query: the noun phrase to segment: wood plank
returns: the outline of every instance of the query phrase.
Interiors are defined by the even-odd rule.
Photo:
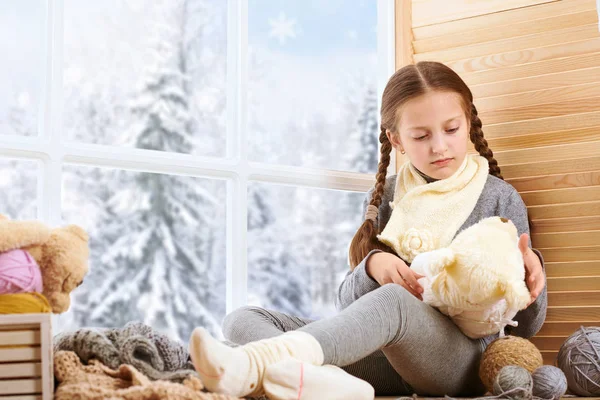
[[[412,43],[413,39],[412,32],[412,0],[396,0],[395,14],[396,56],[396,69],[399,69],[406,65],[413,63],[413,54],[414,52]]]
[[[531,220],[530,223],[532,234],[564,232],[589,231],[600,230],[600,216],[593,216],[591,217],[561,218],[546,219],[538,220]]]
[[[487,70],[460,74],[462,79],[470,86],[500,81],[517,79],[553,73],[565,72],[566,71],[594,67],[600,65],[600,52],[586,54],[563,58],[546,60],[537,62]]]
[[[595,112],[581,113],[562,116],[543,118],[532,120],[495,124],[488,124],[483,127],[485,138],[491,138],[513,136],[516,134],[523,134],[521,135],[540,133],[551,131],[569,130],[576,129],[585,129],[600,126],[600,112]],[[565,158],[573,158],[571,157],[562,157]]]
[[[501,170],[503,175],[506,180],[511,182],[517,178],[536,177],[540,178],[552,175],[559,176],[559,179],[565,179],[574,183],[570,185],[561,184],[560,187],[578,187],[587,186],[581,183],[591,181],[588,179],[574,179],[575,175],[568,175],[571,174],[585,172],[594,172],[600,170],[600,157],[590,157],[588,158],[580,158],[576,159],[562,160],[558,163],[554,161],[550,161],[535,163],[513,164],[505,164],[501,165]],[[542,190],[554,188],[558,186],[553,184],[549,186],[543,185],[536,185],[536,188],[527,190]],[[490,145],[490,148],[496,149]]]
[[[0,347],[0,362],[32,361],[36,361],[41,359],[41,353],[39,347],[33,347],[11,348],[4,348]]]
[[[513,22],[505,21],[504,29],[489,29],[494,25],[489,24],[485,27],[469,31],[437,37],[416,40],[412,43],[416,53],[434,52],[446,49],[452,47],[467,46],[475,44],[541,33],[559,29],[564,29],[596,23],[598,22],[597,12],[593,8],[585,11],[567,14],[559,14],[551,16],[547,18],[539,19],[534,22],[530,21]]]
[[[10,314],[0,315],[0,326],[13,325],[23,325],[40,324],[43,322],[47,322],[51,320],[51,313],[31,313],[29,314]]]
[[[54,363],[52,341],[52,332],[51,319],[42,322],[40,327],[41,339],[40,353],[42,357],[41,361],[42,377],[41,375],[43,394],[44,400],[51,400],[54,392]]]
[[[41,363],[37,362],[33,362],[31,363],[16,363],[0,364],[0,379],[13,378],[36,377],[41,377]]]
[[[541,351],[558,351],[562,345],[568,337],[566,336],[538,336],[528,339]]]
[[[510,38],[460,47],[454,47],[444,50],[414,54],[414,61],[433,60],[443,62],[453,62],[462,60],[466,58],[474,58],[500,54],[508,52],[521,51],[526,52],[536,48],[541,48],[558,44],[564,44],[598,38],[598,23],[593,23],[586,25],[563,29],[559,29],[551,31],[514,38]]]
[[[479,113],[480,118],[484,124],[494,124],[521,121],[528,120],[589,112],[600,111],[600,97],[593,97],[567,101],[534,105],[524,107],[508,109],[500,109],[493,111],[488,111]],[[593,136],[600,137],[600,126],[593,128],[587,128],[593,132]],[[597,81],[600,87],[600,76]]]
[[[447,0],[429,0],[425,2],[413,1],[413,27],[418,27],[430,25],[487,14],[529,6],[536,4],[548,3],[556,0],[491,0],[471,2],[457,2],[453,3],[452,7],[448,7]]]
[[[600,51],[600,38],[594,38],[566,44],[562,43],[553,44],[548,46],[532,48],[525,50],[517,50],[483,56],[468,58],[445,62],[448,66],[458,73],[473,72],[524,64],[553,59],[558,58],[562,58],[590,53],[594,53]]]
[[[600,215],[600,201],[586,201],[588,202],[583,202],[560,204],[550,204],[526,207],[530,218],[535,219],[562,218]]]
[[[39,324],[21,324],[1,325],[0,323],[0,332],[9,331],[16,331],[35,330],[39,330]]]
[[[586,84],[600,81],[600,65],[594,67],[577,69],[568,71],[522,78],[511,80],[506,80],[471,86],[471,90],[475,98],[482,98],[500,96],[511,94],[536,91],[550,89],[558,87]]]
[[[538,162],[553,161],[558,162],[564,160],[579,158],[588,158],[596,156],[600,153],[600,142],[585,142],[581,143],[567,144],[528,149],[511,150],[494,152],[494,156],[500,165],[521,163],[525,160],[534,160]],[[600,120],[600,113],[598,117]]]
[[[576,262],[545,262],[544,266],[547,277],[592,276],[600,275],[600,261],[578,261]]]
[[[597,83],[590,83],[578,85],[560,87],[536,91],[511,94],[501,96],[484,98],[475,98],[474,102],[478,111],[482,113],[493,110],[517,108],[551,103],[561,101],[577,100],[592,97],[598,97],[600,91]]]
[[[596,326],[600,326],[600,320],[595,321],[581,322],[545,322],[542,327],[538,333],[538,335],[545,335],[554,336],[559,335],[568,337],[573,334],[579,330],[581,326],[589,327]]]
[[[600,200],[600,185],[593,186],[572,188],[550,190],[522,192],[520,194],[524,202],[529,206],[549,205],[567,203],[572,203],[594,201]]]
[[[441,37],[458,33],[488,28],[491,26],[504,26],[516,23],[525,22],[530,22],[551,17],[562,14],[567,14],[589,10],[596,10],[596,5],[595,0],[564,0],[544,4],[504,11],[498,13],[476,16],[466,19],[457,20],[420,27],[413,27],[414,35],[417,40],[421,40],[438,36]]]
[[[41,392],[41,379],[22,379],[20,380],[13,380],[3,381],[0,387],[0,395],[9,394],[35,394]]]
[[[556,131],[543,133],[486,139],[489,146],[493,151],[502,151],[541,147],[584,142],[600,141],[600,127],[589,127],[591,128],[575,129],[564,131]],[[483,119],[481,121],[488,121]],[[485,126],[482,128],[485,130]]]
[[[19,345],[40,345],[40,334],[39,330],[21,330],[19,331],[0,331],[0,346]]]
[[[595,320],[600,319],[600,306],[588,306],[570,307],[566,306],[562,307],[554,306],[549,306],[547,310],[546,321],[568,321],[573,322],[578,321]]]
[[[0,400],[42,400],[42,395],[38,394],[39,395],[34,394],[32,395],[25,395],[5,396],[1,396]]]
[[[541,352],[544,364],[545,365],[552,365],[556,366],[556,363],[555,363],[558,352],[556,351],[543,351]]]
[[[505,180],[508,182],[520,192],[539,190],[554,189],[573,187],[593,186],[599,184],[600,180],[600,171],[594,170],[595,171],[590,171],[562,174],[556,174],[544,176],[530,177],[507,179]]]
[[[592,246],[600,244],[600,230],[594,231],[575,232],[559,233],[555,233],[537,234],[532,237],[534,247],[539,248],[556,248],[567,247],[588,246]],[[598,272],[600,276],[600,268]]]
[[[600,290],[600,276],[592,276],[590,277],[547,277],[547,281],[548,291],[579,291]],[[581,321],[591,321],[600,320],[600,316],[597,318],[581,319]],[[565,319],[562,321],[573,321],[569,319]]]
[[[597,246],[587,246],[564,248],[539,248],[538,250],[542,252],[544,259],[548,262],[559,262],[582,261],[596,261],[600,260],[600,246],[596,245]],[[568,289],[554,289],[557,290],[570,290]],[[564,278],[568,280],[572,278]],[[597,289],[600,289],[599,285]]]
[[[589,305],[600,306],[600,290],[595,291],[573,291],[551,292],[548,293],[548,305],[553,306],[584,306]]]

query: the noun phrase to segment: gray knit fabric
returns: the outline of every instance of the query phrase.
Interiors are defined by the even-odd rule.
[[[278,335],[285,331],[297,329],[310,333],[318,340],[322,347],[326,363],[344,367],[348,372],[372,384],[377,395],[405,395],[415,392],[421,395],[444,396],[468,396],[481,395],[486,391],[478,378],[478,367],[482,352],[497,335],[475,340],[466,337],[449,318],[416,298],[399,285],[390,284],[381,286],[365,273],[366,259],[379,250],[373,250],[353,271],[349,271],[339,289],[336,301],[340,313],[334,317],[312,322],[308,320],[254,307],[244,307],[228,315],[223,324],[223,334],[231,342],[244,343]],[[529,232],[526,208],[517,191],[507,183],[490,175],[474,209],[458,232],[487,217],[500,216],[512,220],[520,234]],[[545,288],[536,301],[515,316],[520,325],[512,330],[512,334],[528,338],[536,334],[545,320],[547,304],[547,293]],[[382,229],[392,215],[389,203],[393,198],[395,175],[387,179],[378,219]],[[370,201],[373,189],[365,197],[363,212]],[[536,251],[542,262],[541,254]]]
[[[182,381],[191,374],[196,374],[188,353],[183,346],[144,324],[137,322],[129,322],[122,328],[85,328],[72,332],[67,332],[56,335],[54,339],[54,351],[64,350],[75,352],[83,362],[87,363],[90,359],[96,359],[112,369],[116,369],[122,364],[128,364],[133,366],[149,378],[153,380],[168,380],[178,382]]]

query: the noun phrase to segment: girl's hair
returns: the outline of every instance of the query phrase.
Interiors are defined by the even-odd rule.
[[[403,67],[394,73],[389,80],[383,92],[381,110],[381,131],[379,137],[381,145],[381,153],[376,178],[376,182],[370,204],[378,208],[381,204],[386,180],[387,169],[390,163],[390,154],[393,149],[385,131],[395,132],[397,126],[400,107],[408,101],[430,91],[440,91],[453,92],[459,94],[462,100],[462,105],[470,125],[469,137],[478,153],[489,161],[489,173],[501,179],[500,169],[497,162],[494,158],[482,131],[482,123],[478,116],[471,91],[462,79],[452,69],[441,63],[423,61]],[[365,219],[352,240],[349,251],[349,258],[351,269],[355,268],[373,248],[396,254],[391,248],[380,242],[376,237],[381,230],[380,226],[370,219]]]

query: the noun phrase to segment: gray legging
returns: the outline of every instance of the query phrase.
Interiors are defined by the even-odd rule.
[[[335,316],[317,321],[312,321],[254,307],[243,307],[227,315],[223,323],[223,332],[226,339],[237,344],[242,344],[279,335],[284,332],[297,329],[312,334],[319,342],[323,350],[325,363],[343,367],[347,372],[372,384],[377,395],[408,395],[414,393],[423,396],[478,396],[486,392],[478,376],[479,361],[485,348],[485,341],[471,339],[464,335],[449,318],[416,298],[402,287],[395,284],[386,284],[366,294]]]

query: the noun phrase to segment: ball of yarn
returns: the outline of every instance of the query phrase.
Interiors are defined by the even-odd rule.
[[[567,387],[567,380],[563,372],[559,368],[549,365],[544,365],[534,371],[532,375],[533,383],[533,395],[540,398],[551,400],[558,400],[566,393]]]
[[[533,384],[532,377],[529,371],[524,368],[519,366],[510,365],[502,368],[496,377],[493,384],[493,394],[497,396],[508,397],[515,400],[531,400]]]
[[[493,382],[500,371],[503,367],[511,365],[523,367],[530,373],[543,365],[543,359],[541,353],[533,343],[525,339],[514,336],[506,336],[497,339],[490,343],[484,353],[481,360],[479,372],[480,379],[489,392],[493,392]]]
[[[590,397],[600,395],[600,372],[599,368],[600,358],[600,327],[582,327],[574,333],[564,342],[559,351],[557,360],[558,366],[565,374],[568,384],[568,388],[577,395]]]
[[[52,310],[46,297],[39,293],[33,292],[31,293],[26,293],[6,294],[0,295],[0,314],[15,314],[38,313],[50,313]]]
[[[42,284],[42,279],[39,267],[34,258],[26,251],[19,249],[0,253],[0,294],[16,293],[35,292],[41,293],[43,289]]]

